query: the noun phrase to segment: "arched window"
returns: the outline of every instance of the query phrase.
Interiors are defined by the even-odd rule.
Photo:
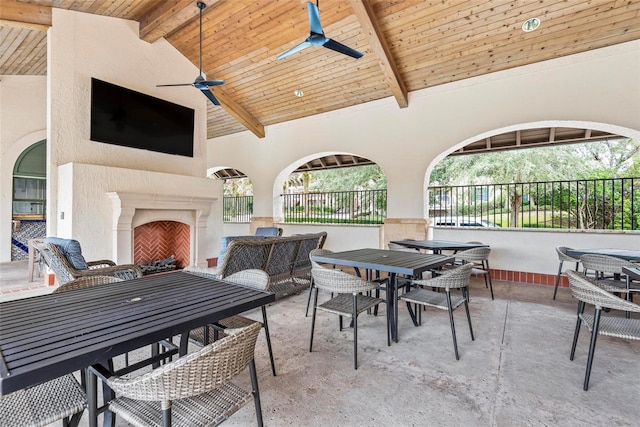
[[[46,211],[46,141],[43,140],[34,144],[25,150],[16,161],[13,172],[13,220],[28,219],[44,219]]]

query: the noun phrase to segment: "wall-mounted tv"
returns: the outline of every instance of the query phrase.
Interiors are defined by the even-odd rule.
[[[95,78],[91,80],[91,116],[90,139],[99,142],[171,154],[193,157],[194,137],[194,110],[180,105],[125,88]]]

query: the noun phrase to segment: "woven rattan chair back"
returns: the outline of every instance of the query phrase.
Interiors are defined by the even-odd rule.
[[[327,268],[317,264],[312,267],[312,274],[314,286],[320,289],[339,294],[353,294],[375,290],[379,285],[378,283],[370,282],[353,275],[349,274],[337,269]]]
[[[228,382],[239,373],[243,371],[254,357],[255,345],[261,327],[259,323],[255,323],[245,328],[226,331],[226,337],[185,356],[164,365],[140,376],[132,378],[112,377],[108,379],[109,386],[120,395],[139,400],[168,402],[173,400],[187,398],[207,393]]]
[[[444,289],[446,291],[453,289],[458,289],[468,287],[471,274],[474,267],[470,262],[466,264],[463,264],[455,268],[445,270],[441,275],[425,280],[414,280],[414,283],[425,287],[440,288]]]
[[[396,251],[411,252],[415,253],[420,251],[414,248],[409,248],[405,246],[396,243],[390,242],[388,244],[388,249],[391,250]]]
[[[611,256],[598,254],[585,254],[580,257],[580,261],[582,264],[585,271],[588,270],[595,271],[601,273],[618,274],[622,274],[622,267],[633,267],[635,265],[629,261],[619,258]]]
[[[233,283],[248,287],[256,290],[265,291],[269,291],[270,283],[270,277],[265,271],[257,269],[250,269],[237,272],[227,277],[223,280]]]
[[[625,300],[603,289],[598,285],[597,281],[591,278],[587,277],[582,273],[578,273],[572,270],[568,270],[567,274],[569,278],[570,288],[573,297],[582,302],[593,305],[597,309],[607,308],[629,312],[640,312],[640,305]]]
[[[488,260],[491,250],[489,247],[479,247],[477,248],[473,248],[462,251],[455,254],[455,257],[460,260],[482,264],[482,262]]]
[[[248,240],[238,239],[231,242],[227,249],[224,260],[220,268],[220,278],[224,278],[237,272],[248,269],[259,269],[264,270],[269,257],[270,247],[260,240]]]
[[[559,260],[559,261],[578,262],[580,261],[580,259],[575,257],[573,257],[567,254],[568,251],[573,249],[573,248],[562,246],[557,246],[555,249],[557,253]]]
[[[573,342],[570,355],[570,360],[574,359],[578,339],[581,326],[586,326],[591,332],[591,338],[583,386],[583,390],[588,391],[590,377],[598,334],[628,340],[640,340],[640,319],[626,318],[615,315],[602,315],[604,308],[619,310],[629,313],[633,312],[640,313],[640,306],[620,298],[602,288],[598,282],[572,270],[568,270],[567,274],[572,295],[578,300],[578,311]],[[594,315],[584,313],[586,304],[594,305]]]
[[[70,281],[62,285],[55,289],[53,293],[58,293],[78,289],[88,288],[92,287],[106,284],[110,284],[123,281],[123,279],[117,277],[109,276],[89,276],[78,279]]]

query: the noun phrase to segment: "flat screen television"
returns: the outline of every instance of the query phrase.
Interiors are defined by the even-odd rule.
[[[194,135],[194,113],[193,109],[93,78],[91,84],[91,114],[90,139],[94,141],[170,154],[193,157]]]

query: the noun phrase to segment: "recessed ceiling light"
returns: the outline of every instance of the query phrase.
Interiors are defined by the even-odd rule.
[[[300,89],[296,89],[295,91],[294,89],[294,95],[297,97],[302,97],[304,96],[304,92]]]
[[[541,22],[539,18],[531,18],[527,20],[522,24],[522,30],[525,32],[531,32],[535,30],[540,26]]]

